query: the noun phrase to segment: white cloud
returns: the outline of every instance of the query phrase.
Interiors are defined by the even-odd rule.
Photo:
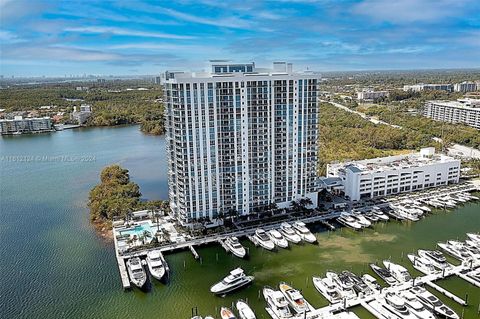
[[[93,26],[88,27],[74,27],[65,29],[66,32],[91,33],[96,34],[107,34],[127,36],[146,37],[154,38],[177,39],[192,39],[196,37],[191,36],[187,36],[174,34],[155,32],[149,32],[134,30],[113,27]]]
[[[16,43],[23,42],[26,40],[21,39],[15,34],[9,31],[4,30],[0,30],[0,41],[5,44],[6,43]]]

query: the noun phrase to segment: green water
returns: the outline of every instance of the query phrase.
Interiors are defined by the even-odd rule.
[[[88,212],[85,206],[88,191],[97,181],[101,167],[111,163],[119,163],[129,169],[134,180],[139,183],[145,198],[156,199],[167,198],[164,138],[141,135],[137,127],[74,130],[39,136],[23,136],[0,139],[0,156],[36,155],[55,156],[94,156],[95,161],[43,161],[15,162],[0,158],[0,267],[2,274],[0,281],[0,318],[189,318],[192,307],[198,307],[200,314],[217,314],[219,306],[228,305],[239,298],[247,299],[259,318],[267,318],[263,300],[258,293],[264,285],[276,286],[281,280],[289,282],[299,289],[314,306],[319,307],[328,304],[311,284],[311,275],[323,275],[326,270],[352,270],[358,273],[370,272],[368,263],[390,258],[406,266],[416,275],[405,255],[419,248],[434,248],[436,242],[452,238],[463,237],[466,231],[480,232],[480,203],[469,204],[452,211],[438,212],[417,223],[392,222],[378,225],[373,229],[358,233],[344,229],[334,232],[327,232],[320,227],[316,228],[319,245],[304,244],[271,253],[254,247],[247,240],[242,241],[250,250],[250,258],[243,261],[225,253],[219,244],[197,248],[203,262],[196,261],[188,250],[165,256],[171,268],[170,280],[166,285],[153,280],[151,290],[147,293],[137,290],[126,292],[122,290],[112,246],[98,239],[88,223]],[[212,296],[208,288],[236,266],[241,266],[256,277],[254,284],[225,298]],[[464,309],[464,318],[479,318],[477,312],[480,300],[480,290],[458,278],[451,278],[438,283],[464,299],[467,293],[470,306],[464,308],[444,297],[439,297],[461,315]],[[373,318],[363,308],[355,308],[355,312],[362,318]]]

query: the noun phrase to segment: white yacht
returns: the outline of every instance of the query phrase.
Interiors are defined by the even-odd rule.
[[[232,291],[242,287],[250,283],[254,280],[254,276],[246,276],[242,268],[237,268],[232,270],[229,275],[224,278],[219,282],[213,285],[210,289],[211,292],[215,294],[224,294]]]
[[[405,267],[401,266],[401,265],[390,262],[391,261],[384,260],[383,262],[384,266],[388,269],[394,278],[401,283],[410,281],[412,278],[410,274]]]
[[[245,301],[239,300],[236,304],[237,311],[239,315],[240,319],[256,319],[256,317],[253,311]]]
[[[314,286],[317,290],[321,294],[331,303],[334,303],[342,301],[342,296],[338,288],[337,287],[330,278],[327,278],[313,277],[313,282]]]
[[[221,307],[220,313],[221,319],[236,319],[236,317],[230,309],[226,307]]]
[[[480,234],[472,233],[467,233],[468,238],[473,241],[480,244]]]
[[[353,288],[354,287],[354,283],[349,277],[342,274],[338,274],[334,272],[326,272],[326,277],[330,279],[340,292],[342,296],[342,297],[347,298],[347,299],[356,297],[356,294]]]
[[[138,287],[141,288],[145,285],[146,281],[147,278],[146,273],[141,263],[141,261],[139,257],[134,257],[129,259],[128,259],[126,263],[127,268],[130,279],[133,284]]]
[[[151,275],[158,280],[161,280],[164,276],[166,272],[166,268],[163,262],[161,254],[159,251],[153,250],[154,251],[149,251],[147,254],[146,261],[148,269]]]
[[[254,236],[258,244],[262,247],[268,250],[273,250],[275,247],[275,245],[268,235],[264,230],[259,228],[255,231],[255,235]]]
[[[355,230],[360,230],[363,228],[354,217],[347,213],[342,213],[340,217],[337,218],[337,221],[341,224],[347,227],[351,228]]]
[[[292,314],[289,308],[289,304],[282,292],[274,290],[267,286],[263,288],[263,295],[266,301],[267,305],[267,309],[271,311],[276,317],[280,319],[291,318]]]
[[[418,299],[423,305],[432,311],[436,314],[445,318],[452,319],[459,319],[459,316],[452,309],[448,307],[439,300],[436,296],[432,294],[424,288],[419,286],[413,286],[410,290]]]
[[[232,254],[240,258],[244,258],[246,254],[246,249],[242,246],[237,237],[228,237],[224,242],[225,245]]]
[[[404,300],[395,294],[390,292],[385,295],[385,299],[383,305],[383,307],[389,311],[391,313],[403,319],[417,319],[417,317],[412,313],[410,311],[407,307]]]
[[[422,257],[420,257],[414,254],[407,254],[407,258],[412,262],[414,268],[425,274],[433,274],[438,272],[438,271],[430,260]]]
[[[292,226],[288,223],[287,222],[283,222],[280,226],[280,231],[287,240],[291,242],[296,244],[300,243],[302,239],[301,238],[296,232]]]
[[[431,251],[427,250],[418,250],[418,256],[430,260],[431,263],[436,267],[442,270],[451,266],[447,261],[445,257],[440,251],[436,250]]]
[[[373,292],[370,288],[360,277],[353,273],[345,270],[341,272],[341,274],[346,276],[350,278],[350,279],[354,284],[353,288],[355,292],[359,295],[368,295],[373,293]]]
[[[380,292],[382,288],[381,286],[374,277],[368,274],[364,274],[361,278],[366,285],[373,291],[376,292]]]
[[[452,244],[447,242],[448,243],[437,243],[438,246],[443,250],[452,256],[462,261],[468,260],[472,258],[473,257],[473,253],[461,246],[453,245]]]
[[[400,295],[404,300],[407,307],[410,311],[411,312],[420,319],[436,319],[435,315],[422,304],[413,293],[407,290],[401,292]]]
[[[364,215],[366,219],[373,223],[379,221],[379,217],[377,215],[370,211],[366,212],[365,211]]]
[[[306,226],[304,222],[298,221],[294,223],[293,222],[293,227],[297,233],[302,239],[303,240],[309,243],[314,243],[318,240],[316,238],[310,231]]]
[[[388,284],[390,285],[394,285],[398,283],[398,282],[392,275],[390,271],[386,269],[381,267],[374,264],[370,264],[370,266],[374,272]]]
[[[476,249],[480,248],[480,242],[476,242],[472,240],[468,239],[466,239],[465,242],[466,245],[472,248],[478,248]]]
[[[378,217],[380,219],[378,220],[387,221],[389,220],[389,217],[380,210],[379,209],[376,209],[372,210],[372,213]]]
[[[291,308],[298,314],[302,314],[310,310],[308,304],[300,292],[287,284],[283,282],[279,284],[279,288],[289,303]]]
[[[373,224],[359,212],[353,211],[352,212],[351,216],[357,220],[357,221],[361,226],[366,228],[371,226]]]
[[[288,248],[288,241],[284,238],[280,232],[274,229],[271,230],[267,232],[267,233],[270,238],[275,245],[282,248]]]

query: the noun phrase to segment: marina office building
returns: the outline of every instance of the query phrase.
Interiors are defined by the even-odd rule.
[[[480,100],[470,99],[460,99],[456,101],[427,101],[423,112],[424,116],[437,121],[442,121],[452,123],[461,123],[475,128],[480,130]]]
[[[292,200],[309,197],[316,206],[318,192],[317,169],[317,121],[318,116],[317,101],[317,85],[319,76],[310,72],[300,73],[293,72],[291,64],[276,61],[271,69],[257,68],[254,63],[234,64],[224,61],[211,61],[209,72],[166,72],[164,80],[166,113],[166,130],[169,165],[169,198],[172,212],[184,225],[200,218],[212,218],[234,211],[241,215],[246,215],[275,203],[280,207],[287,207]]]
[[[332,164],[327,165],[327,177],[337,177],[342,185],[344,194],[347,197],[351,200],[357,200],[420,190],[433,187],[455,183],[458,183],[460,175],[460,160],[441,154],[435,154],[435,149],[433,148],[422,148],[420,152],[411,154]]]

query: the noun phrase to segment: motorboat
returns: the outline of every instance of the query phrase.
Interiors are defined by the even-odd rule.
[[[467,237],[471,240],[475,242],[480,244],[480,234],[472,233],[467,233]]]
[[[377,292],[381,291],[382,287],[381,286],[374,277],[368,274],[364,274],[361,278],[364,283],[373,291],[377,291]]]
[[[370,266],[375,273],[389,285],[394,285],[398,283],[398,282],[392,275],[390,271],[386,269],[381,267],[374,264],[370,264]]]
[[[390,205],[390,209],[388,211],[387,209],[387,214],[391,217],[397,220],[403,220],[405,219],[396,206],[392,205]]]
[[[391,313],[403,319],[418,319],[407,307],[404,300],[397,295],[393,293],[390,292],[385,295],[385,301],[383,304],[384,308],[386,309]]]
[[[425,274],[432,274],[438,272],[438,271],[430,260],[422,257],[420,257],[414,254],[407,254],[407,258],[412,262],[414,268]]]
[[[399,205],[394,207],[397,214],[404,219],[412,221],[418,221],[419,219],[417,212],[418,211],[408,208]]]
[[[232,254],[240,258],[244,258],[246,255],[246,249],[242,246],[237,237],[229,237],[225,239],[224,243],[225,245]]]
[[[236,308],[239,315],[240,319],[256,319],[256,317],[253,311],[246,302],[240,300],[236,302]]]
[[[473,257],[473,253],[461,246],[456,246],[451,244],[447,242],[448,243],[437,243],[438,246],[443,250],[449,254],[457,259],[463,261],[471,259]]]
[[[237,268],[233,270],[225,277],[219,282],[213,285],[210,289],[211,292],[215,294],[224,294],[232,291],[242,287],[249,284],[254,280],[254,276],[246,276],[242,268]]]
[[[434,319],[436,318],[434,314],[423,305],[413,293],[407,290],[402,292],[401,291],[400,296],[404,299],[406,307],[410,310],[410,312],[420,319]]]
[[[306,226],[304,222],[298,221],[292,224],[293,227],[297,233],[302,239],[303,240],[309,243],[314,243],[318,240],[317,239],[310,231]]]
[[[221,307],[220,313],[221,319],[236,319],[236,317],[233,312],[229,308],[225,307]]]
[[[288,248],[288,242],[279,231],[273,229],[267,232],[267,233],[270,238],[275,245],[282,248]]]
[[[364,217],[368,220],[373,223],[373,222],[377,222],[379,221],[379,217],[377,215],[370,211],[371,212],[368,212],[364,213]]]
[[[373,214],[379,218],[377,219],[384,221],[388,221],[389,219],[389,217],[380,210],[374,209],[370,212]]]
[[[411,280],[412,278],[410,274],[405,267],[402,266],[386,260],[384,260],[383,263],[384,265],[390,272],[395,279],[400,282],[407,282]]]
[[[473,248],[475,248],[480,249],[480,243],[478,242],[472,241],[474,240],[467,239],[466,241],[465,239],[465,244],[470,247]]]
[[[440,269],[444,269],[450,267],[450,265],[447,261],[445,257],[440,251],[436,250],[418,250],[418,256],[430,260],[432,264],[436,267]]]
[[[448,240],[447,243],[458,249],[460,249],[468,251],[472,256],[473,257],[480,254],[480,250],[477,246],[476,244],[472,245],[468,245],[466,242],[462,242],[453,240]]]
[[[279,284],[279,288],[289,303],[291,308],[297,313],[300,314],[304,313],[310,310],[308,304],[300,292],[287,284],[283,282]]]
[[[374,293],[373,292],[367,284],[359,277],[355,274],[349,271],[342,271],[342,274],[349,277],[353,283],[354,283],[353,288],[358,295],[362,294],[364,295],[368,295],[372,293]]]
[[[342,274],[338,274],[334,272],[328,271],[330,272],[326,272],[326,277],[330,279],[340,292],[342,296],[342,297],[347,298],[347,299],[356,297],[356,294],[353,288],[354,284],[354,283],[349,277]]]
[[[271,311],[274,315],[280,319],[291,318],[292,314],[289,307],[289,304],[282,292],[275,290],[267,286],[263,288],[263,296],[266,301],[267,305],[267,309]]]
[[[287,240],[291,242],[296,244],[300,243],[302,239],[301,239],[300,235],[297,234],[295,230],[289,223],[285,222],[283,222],[280,226],[280,231]]]
[[[413,205],[413,207],[421,210],[425,213],[427,213],[431,212],[431,209],[427,206],[423,204],[420,202],[415,201]]]
[[[313,282],[314,286],[318,292],[324,296],[330,303],[334,303],[342,301],[342,296],[340,292],[337,288],[336,286],[330,278],[327,278],[313,277]]]
[[[351,228],[355,230],[360,230],[363,228],[362,227],[355,218],[351,216],[352,215],[346,213],[342,213],[340,217],[337,218],[337,221],[341,224],[347,227]]]
[[[132,283],[139,288],[141,288],[145,285],[146,281],[147,278],[146,273],[142,265],[141,261],[139,257],[134,257],[127,260],[126,264],[129,276]]]
[[[154,251],[149,251],[147,254],[146,261],[148,269],[151,275],[158,280],[162,279],[166,272],[166,268],[163,262],[163,260],[160,252],[156,250],[152,250]]]
[[[444,204],[434,199],[431,199],[427,201],[427,204],[433,207],[438,208],[443,208],[444,206]]]
[[[363,227],[367,228],[371,226],[373,224],[359,212],[354,212],[356,211],[352,212],[351,216],[356,219],[359,224]]]
[[[452,319],[459,319],[459,316],[450,308],[443,303],[434,295],[428,291],[424,288],[419,286],[413,286],[410,290],[418,299],[425,307],[432,311],[436,314],[445,318]]]
[[[264,248],[268,250],[273,250],[275,247],[275,245],[268,235],[264,230],[259,228],[259,229],[256,230],[255,233],[254,237],[259,245]]]

